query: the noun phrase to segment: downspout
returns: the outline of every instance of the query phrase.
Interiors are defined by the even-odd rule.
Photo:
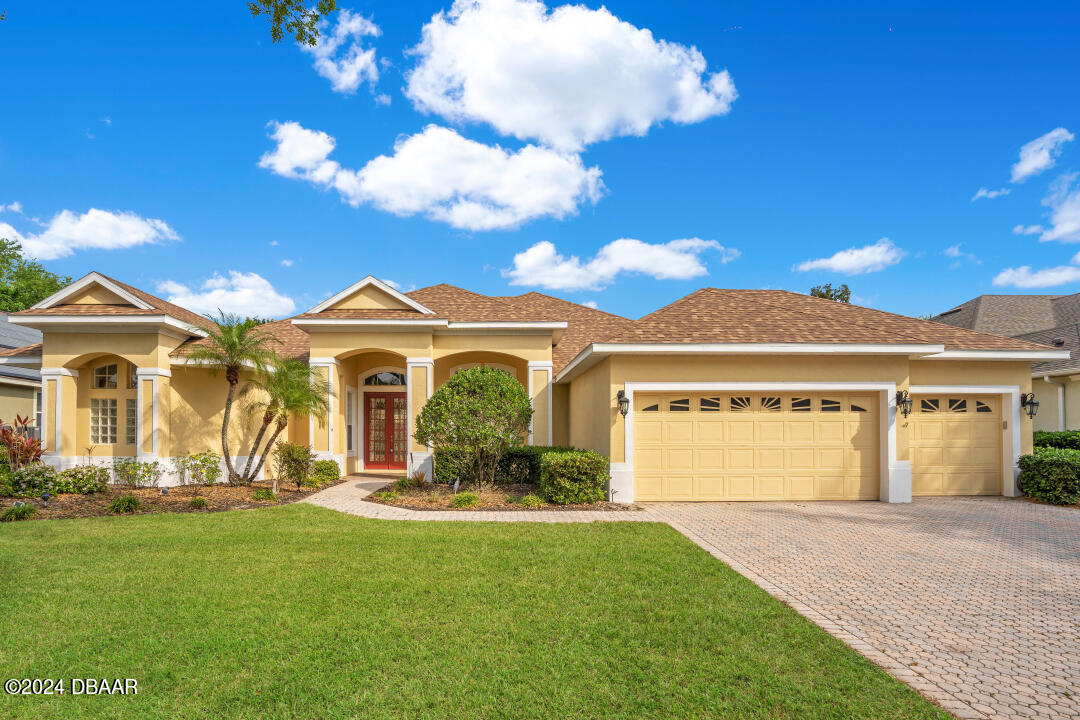
[[[1058,418],[1059,430],[1063,431],[1067,429],[1066,400],[1066,386],[1064,382],[1059,382],[1054,380],[1048,375],[1044,375],[1042,379],[1049,384],[1057,386],[1058,402]]]

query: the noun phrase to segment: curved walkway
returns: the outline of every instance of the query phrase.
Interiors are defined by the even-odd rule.
[[[928,498],[904,506],[872,502],[646,503],[641,511],[416,511],[368,502],[362,498],[391,481],[389,477],[355,476],[304,501],[368,518],[433,521],[559,522],[646,521],[667,523],[699,546],[879,666],[961,718],[1080,718],[1080,510],[1047,506],[1010,498]]]

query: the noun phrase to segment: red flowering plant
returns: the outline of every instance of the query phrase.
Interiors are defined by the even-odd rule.
[[[44,448],[39,440],[33,437],[29,424],[31,418],[17,415],[14,422],[9,425],[0,420],[0,451],[6,454],[6,458],[9,469],[13,472],[26,465],[38,462],[43,452]]]

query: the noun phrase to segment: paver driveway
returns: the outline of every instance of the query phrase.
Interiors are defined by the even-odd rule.
[[[1080,718],[1080,511],[1003,498],[934,498],[899,506],[873,502],[755,503],[656,503],[647,505],[647,513],[669,523],[794,607],[960,716],[1006,718]]]

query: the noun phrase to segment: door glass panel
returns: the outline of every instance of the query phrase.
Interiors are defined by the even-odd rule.
[[[386,401],[384,397],[376,396],[368,398],[369,408],[367,423],[368,447],[368,461],[373,464],[381,464],[386,462]]]
[[[390,448],[391,464],[396,465],[404,465],[406,462],[408,431],[407,397],[393,397],[393,428],[392,439]]]

